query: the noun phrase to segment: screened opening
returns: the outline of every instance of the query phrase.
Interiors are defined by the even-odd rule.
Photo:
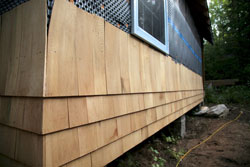
[[[164,0],[139,0],[138,11],[139,9],[139,26],[144,30],[157,39],[164,44],[165,44],[165,29],[164,10]]]
[[[169,53],[168,36],[167,15],[167,1],[165,0],[133,0],[132,3],[132,34],[140,38],[146,42],[152,45],[165,53]]]

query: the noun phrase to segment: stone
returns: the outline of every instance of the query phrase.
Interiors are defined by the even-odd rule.
[[[214,106],[210,108],[209,109],[207,113],[206,112],[206,116],[213,117],[224,117],[229,113],[229,109],[223,104],[219,104],[219,105]]]
[[[198,112],[193,113],[193,115],[201,116],[202,115],[209,117],[224,117],[228,114],[229,110],[224,104],[220,104],[215,106],[208,108],[210,107],[204,106],[200,108],[202,109]]]
[[[197,115],[197,116],[206,114],[208,112],[209,108],[210,107],[204,106],[202,106],[199,112],[194,112],[193,115]]]

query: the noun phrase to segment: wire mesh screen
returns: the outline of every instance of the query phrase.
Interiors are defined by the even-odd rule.
[[[0,15],[1,15],[7,12],[24,3],[30,0],[0,0]],[[54,2],[54,0],[47,0],[47,25],[49,25],[50,17],[51,19],[52,10]]]
[[[47,27],[49,27],[50,19],[51,18],[52,10],[54,4],[54,0],[47,0]]]
[[[110,23],[124,31],[130,33],[131,27],[131,15],[130,2],[126,0],[74,0],[74,4],[78,7],[92,14],[95,14],[99,16],[104,18],[105,20],[106,21]]]
[[[151,1],[139,0],[138,1],[138,21],[139,27],[161,42],[161,43],[165,44],[165,15],[164,0]]]
[[[178,62],[183,64],[193,71],[201,75],[202,73],[202,57],[201,59],[202,52],[201,47],[197,41],[190,27],[178,6],[177,1],[172,0],[168,0],[168,12],[169,34],[169,51],[171,56]],[[192,17],[190,16],[185,16],[188,17]]]
[[[19,5],[29,0],[0,0],[0,15],[2,15],[4,13],[9,11]]]

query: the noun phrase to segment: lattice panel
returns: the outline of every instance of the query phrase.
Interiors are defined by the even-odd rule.
[[[47,0],[47,26],[49,27],[50,20],[51,16],[54,3],[54,0]]]
[[[0,15],[2,15],[4,13],[9,11],[19,5],[29,0],[0,0]]]
[[[131,15],[130,4],[128,1],[124,0],[74,0],[74,3],[77,7],[82,9],[92,14],[95,14],[103,18],[110,23],[126,32],[130,32],[131,26]]]

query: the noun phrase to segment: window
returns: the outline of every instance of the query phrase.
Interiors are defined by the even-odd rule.
[[[154,46],[164,52],[167,53],[169,52],[168,37],[167,14],[167,5],[165,0],[133,0],[132,3],[132,34],[133,34]]]

